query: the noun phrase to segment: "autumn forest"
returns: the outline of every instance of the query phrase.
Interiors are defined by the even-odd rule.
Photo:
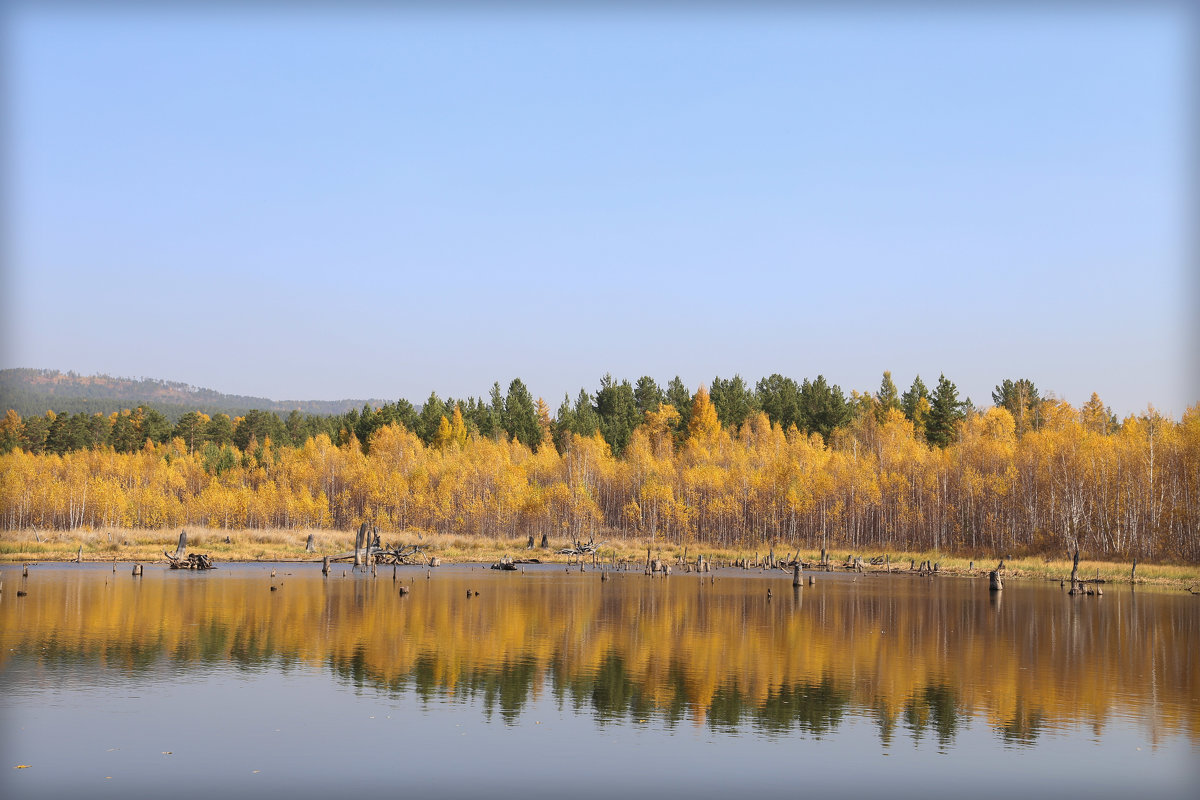
[[[256,411],[238,417],[189,411],[172,420],[147,405],[112,415],[51,413],[23,418],[11,409],[0,423],[0,524],[4,529],[169,528],[191,524],[230,529],[349,529],[365,518],[386,531],[460,533],[489,537],[624,538],[731,548],[759,545],[1061,556],[1076,546],[1097,557],[1200,563],[1200,404],[1175,421],[1152,410],[1118,420],[1096,395],[1080,408],[1041,394],[1030,380],[1004,380],[983,408],[963,399],[945,375],[929,390],[919,377],[902,393],[886,372],[877,391],[845,394],[822,377],[800,382],[775,374],[750,387],[739,376],[689,390],[678,377],[662,388],[647,376],[634,383],[604,377],[598,390],[564,398],[556,413],[517,378],[504,394],[497,383],[488,398],[441,399],[434,393],[418,408],[404,400],[329,417]]]

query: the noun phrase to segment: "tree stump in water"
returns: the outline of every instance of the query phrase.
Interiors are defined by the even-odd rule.
[[[133,566],[132,575],[135,576],[142,576],[143,572],[143,568],[141,564],[136,564]]]
[[[799,564],[798,560],[793,569],[793,578],[792,583],[793,587],[798,587],[802,586],[802,579],[800,562]]]
[[[431,567],[439,567],[441,563],[440,558],[434,556],[430,558],[429,565]]]
[[[327,555],[323,557],[322,574],[326,576],[330,573],[330,565],[329,556]]]
[[[989,574],[989,591],[1001,591],[1003,588],[1002,581],[998,571],[993,570]]]

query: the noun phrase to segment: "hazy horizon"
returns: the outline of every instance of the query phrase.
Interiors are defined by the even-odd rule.
[[[7,9],[6,247],[1,365],[162,379],[271,400],[477,396],[518,376],[553,408],[609,373],[620,379],[681,377],[692,389],[716,376],[825,378],[846,390],[875,391],[885,369],[903,391],[918,373],[930,387],[942,372],[980,407],[1002,379],[1023,377],[1078,407],[1095,391],[1121,417],[1152,405],[1175,419],[1198,400],[1193,204],[1195,18],[1184,3],[1149,8],[890,12],[712,8],[684,11],[294,11],[49,7],[17,2]]]

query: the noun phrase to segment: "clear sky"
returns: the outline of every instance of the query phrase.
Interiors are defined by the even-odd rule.
[[[1183,4],[1109,10],[1106,4],[952,13],[915,5],[888,14],[868,4],[851,13],[711,5],[700,11],[555,12],[535,3],[516,12],[332,11],[147,11],[144,5],[10,6],[6,34],[4,347],[0,364],[163,378],[276,400],[480,395],[518,375],[555,409],[565,392],[596,388],[602,375],[708,382],[715,375],[825,377],[846,389],[875,390],[886,368],[903,390],[918,372],[931,387],[942,371],[980,406],[1001,379],[1022,377],[1078,405],[1095,391],[1121,415],[1153,405],[1176,417],[1200,398],[1194,376],[1197,293],[1191,277],[1195,30]]]

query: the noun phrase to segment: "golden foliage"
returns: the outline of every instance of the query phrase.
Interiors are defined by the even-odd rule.
[[[729,549],[776,541],[783,547],[924,550],[1018,556],[1037,552],[1062,556],[1077,547],[1094,556],[1200,562],[1200,406],[1189,409],[1178,423],[1150,411],[1112,426],[1092,400],[1081,411],[1059,401],[1042,403],[1039,427],[1021,435],[1010,413],[1000,407],[969,415],[959,426],[957,441],[944,449],[929,447],[915,425],[898,411],[864,414],[825,441],[793,429],[786,432],[756,413],[738,430],[723,429],[703,388],[694,397],[688,440],[674,444],[678,413],[669,404],[647,414],[618,459],[601,436],[571,436],[560,453],[547,445],[534,452],[518,442],[469,435],[459,408],[440,421],[436,443],[428,448],[411,432],[393,423],[373,433],[367,455],[352,436],[338,448],[323,434],[298,447],[207,448],[193,452],[181,439],[123,454],[108,448],[35,456],[17,449],[0,457],[0,529],[163,528],[198,525],[229,529],[353,528],[365,518],[381,528],[488,536],[647,537],[673,544],[702,543]]]

